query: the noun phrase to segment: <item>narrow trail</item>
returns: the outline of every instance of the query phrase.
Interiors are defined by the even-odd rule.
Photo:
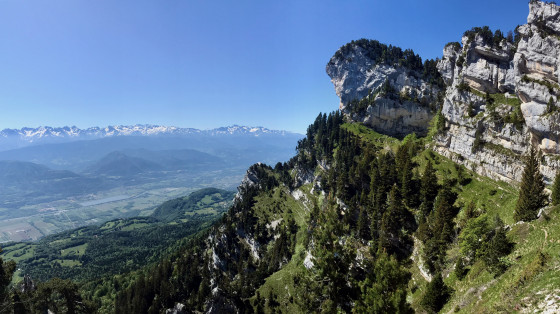
[[[547,228],[543,228],[545,227],[541,228],[542,232],[543,230],[545,235],[541,248],[542,249],[544,248],[547,241],[548,235]]]

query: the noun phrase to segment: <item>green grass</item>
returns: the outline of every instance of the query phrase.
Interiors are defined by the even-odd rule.
[[[289,194],[289,190],[284,187],[278,187],[271,191],[260,195],[255,198],[256,202],[253,209],[260,222],[265,224],[269,222],[281,219],[285,221],[291,215],[300,227],[305,224],[304,218],[305,210],[302,204],[297,201]]]
[[[83,256],[85,252],[88,245],[89,244],[85,243],[84,244],[67,248],[61,250],[60,254],[62,257],[71,256]]]
[[[493,101],[495,105],[503,104],[511,106],[519,106],[521,105],[521,101],[517,96],[511,97],[506,97],[505,93],[496,93],[492,94],[489,94],[489,96]],[[472,88],[470,88],[470,92],[482,98],[485,98],[486,96],[485,94],[479,91]]]
[[[443,311],[446,312],[459,306],[464,313],[514,313],[524,309],[533,313],[534,306],[542,302],[547,294],[553,293],[557,295],[560,288],[560,211],[558,207],[551,209],[549,220],[541,219],[527,223],[515,225],[507,235],[516,243],[514,250],[507,258],[511,265],[503,274],[496,277],[483,269],[484,265],[478,262],[474,265],[467,276],[461,282],[451,276],[445,281],[455,289],[455,294]]]
[[[456,204],[461,207],[471,202],[475,203],[480,211],[488,213],[492,217],[497,214],[507,224],[513,223],[513,211],[517,198],[517,188],[505,182],[492,180],[486,177],[481,176],[463,167],[464,175],[472,180],[464,186],[458,184],[455,189],[458,194],[458,198]],[[444,178],[451,179],[458,179],[458,169],[455,163],[449,159],[443,156],[429,150],[425,150],[414,159],[419,165],[418,172],[423,173],[428,160],[431,160],[434,167],[437,171],[437,175],[439,180],[439,184],[443,184]],[[491,195],[493,191],[495,195]]]
[[[18,243],[18,245],[5,247],[2,254],[5,260],[14,260],[17,264],[17,262],[31,258],[33,256],[34,250],[35,245],[31,243]]]
[[[486,213],[491,217],[498,215],[507,224],[513,224],[513,212],[517,198],[517,188],[507,183],[495,181],[477,174],[462,167],[464,176],[470,178],[470,182],[462,186],[458,183],[453,189],[459,194],[455,205],[461,209],[456,219],[457,223],[463,217],[462,210],[469,202],[474,202],[479,212]],[[448,264],[444,274],[449,276],[445,278],[445,283],[456,291],[451,302],[444,308],[443,312],[454,311],[457,305],[470,300],[474,302],[478,301],[479,292],[487,284],[492,281],[493,275],[484,270],[485,266],[480,262],[476,262],[469,273],[462,281],[458,280],[453,271],[453,263]],[[458,179],[458,166],[449,159],[429,150],[425,150],[414,159],[417,163],[419,172],[422,174],[429,159],[437,171],[439,184],[443,184],[444,179]],[[419,309],[419,301],[427,283],[421,275],[417,266],[411,267],[412,279],[409,285],[409,300],[415,308]],[[447,259],[453,262],[459,253],[459,245],[455,243],[448,248]],[[469,308],[465,313],[484,313],[485,308]]]
[[[305,199],[310,200],[319,196],[310,195],[311,185],[306,185],[297,189],[302,192],[305,198],[301,198],[299,202],[295,200],[292,196],[283,197],[280,191],[285,190],[282,188],[277,188],[272,198],[267,203],[262,197],[257,204],[261,207],[266,203],[270,204],[275,201],[282,200],[283,206],[291,208],[292,216],[299,228],[296,238],[296,245],[294,253],[291,260],[278,271],[269,276],[264,283],[258,290],[262,298],[267,298],[271,290],[277,297],[277,299],[280,304],[277,309],[284,313],[301,313],[302,310],[298,304],[292,301],[297,300],[297,286],[294,282],[294,277],[305,272],[305,268],[302,263],[305,257],[305,251],[304,242],[306,230],[306,221],[310,208],[306,208],[313,205],[305,203]],[[255,295],[252,300],[256,299]],[[288,212],[283,212],[284,215]]]
[[[150,225],[151,224],[145,223],[131,223],[133,224],[128,224],[120,229],[123,231],[130,231],[132,230],[144,228]]]
[[[363,140],[373,144],[380,148],[391,147],[391,149],[395,149],[400,144],[399,140],[389,136],[378,133],[364,125],[360,123],[344,123],[341,127],[346,130],[354,134]]]

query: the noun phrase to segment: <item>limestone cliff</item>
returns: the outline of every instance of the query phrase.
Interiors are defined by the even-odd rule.
[[[403,51],[399,48],[385,45],[375,41],[362,39],[348,44],[339,49],[329,62],[326,69],[335,87],[336,93],[341,98],[340,108],[345,115],[355,122],[361,122],[373,128],[377,131],[398,137],[402,137],[413,132],[422,135],[427,133],[429,121],[433,118],[436,107],[435,103],[443,86],[439,74],[435,70],[435,62],[430,60],[423,64],[421,59],[410,50]]]
[[[434,149],[457,162],[463,164],[481,174],[498,180],[515,181],[520,180],[523,164],[523,157],[531,146],[539,146],[543,154],[541,169],[548,181],[552,180],[560,163],[560,109],[557,103],[560,95],[560,71],[560,7],[552,3],[530,1],[527,24],[517,27],[515,36],[505,36],[500,32],[493,33],[488,27],[474,28],[465,32],[460,43],[450,43],[443,49],[443,58],[437,62],[438,76],[430,72],[430,59],[424,63],[411,51],[383,45],[376,41],[359,40],[345,45],[332,57],[327,66],[327,71],[341,100],[340,109],[350,120],[363,123],[382,133],[398,137],[414,132],[424,136],[436,111],[440,109],[446,125],[434,138]]]
[[[488,30],[476,28],[466,32],[462,39],[462,44],[448,44],[444,49],[444,57],[437,66],[447,86],[442,112],[446,120],[446,129],[436,137],[437,151],[489,177],[509,181],[520,180],[523,156],[531,146],[539,146],[544,153],[541,169],[548,180],[552,179],[558,164],[558,143],[560,115],[557,108],[558,84],[558,69],[560,46],[560,9],[557,5],[534,1],[529,4],[530,10],[526,25],[518,27],[515,42],[488,34]]]

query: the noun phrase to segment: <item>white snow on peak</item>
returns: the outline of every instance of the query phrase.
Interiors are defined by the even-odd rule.
[[[9,141],[11,143],[19,143],[14,147],[21,147],[29,145],[31,143],[43,143],[62,142],[71,140],[90,139],[118,136],[181,136],[191,134],[197,134],[213,136],[241,135],[254,136],[259,136],[264,134],[285,136],[291,133],[285,131],[271,130],[260,126],[252,127],[235,125],[206,130],[202,130],[191,128],[184,128],[173,126],[168,126],[144,124],[138,124],[136,125],[114,125],[101,128],[99,127],[92,127],[85,129],[81,129],[75,126],[54,127],[46,126],[42,126],[35,128],[26,127],[19,129],[5,129],[0,131],[0,145]]]

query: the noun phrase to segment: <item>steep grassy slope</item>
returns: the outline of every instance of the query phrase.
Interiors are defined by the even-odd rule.
[[[486,270],[483,262],[477,262],[463,281],[458,279],[453,272],[455,259],[459,249],[457,240],[449,247],[445,282],[455,291],[443,312],[461,310],[467,313],[480,312],[492,313],[498,309],[508,312],[516,308],[522,308],[522,304],[530,303],[527,297],[531,300],[546,299],[547,293],[532,295],[535,290],[527,287],[548,285],[553,288],[559,273],[551,265],[556,265],[558,261],[550,263],[550,256],[558,256],[558,245],[553,245],[554,249],[547,245],[546,254],[546,267],[536,266],[535,257],[543,250],[535,242],[544,244],[544,232],[527,232],[536,228],[543,228],[535,225],[549,225],[548,229],[554,228],[552,221],[558,218],[555,209],[550,214],[549,222],[544,220],[515,226],[508,236],[517,243],[515,250],[507,257],[511,264],[510,268],[496,280],[493,275]],[[458,197],[456,203],[461,209],[471,202],[475,203],[478,211],[489,216],[499,215],[508,224],[513,224],[513,211],[517,197],[517,188],[503,182],[497,182],[469,171],[427,148],[412,159],[418,164],[417,171],[422,174],[428,159],[434,164],[441,185],[445,179],[463,179],[465,184],[457,186]],[[275,309],[285,313],[299,312],[303,310],[298,302],[298,278],[306,274],[304,263],[307,249],[304,243],[306,228],[304,224],[297,237],[296,249],[289,263],[267,278],[264,284],[257,290],[267,314],[270,295],[274,298],[279,306]],[[424,268],[422,259],[412,255],[410,266],[412,277],[409,284],[409,299],[416,311],[424,311],[420,302],[428,281],[421,274],[420,268]],[[344,124],[343,128],[350,131],[361,139],[382,148],[396,152],[401,142],[395,139],[377,133],[360,124]],[[322,203],[324,195],[311,192],[312,184],[307,184],[293,191],[291,195],[296,195],[299,201],[297,208],[302,209],[301,216],[306,217],[300,220],[305,223],[309,218],[310,206],[315,202]],[[463,210],[456,217],[456,224],[461,224],[463,220]],[[546,278],[538,275],[546,270],[555,276]],[[548,243],[556,243],[550,231]],[[516,279],[518,284],[510,286],[513,281],[507,277]],[[517,288],[526,288],[517,293]],[[417,241],[420,251],[422,245]],[[256,294],[252,299],[257,302]],[[527,238],[520,242],[521,237]],[[480,295],[484,300],[479,301]]]

